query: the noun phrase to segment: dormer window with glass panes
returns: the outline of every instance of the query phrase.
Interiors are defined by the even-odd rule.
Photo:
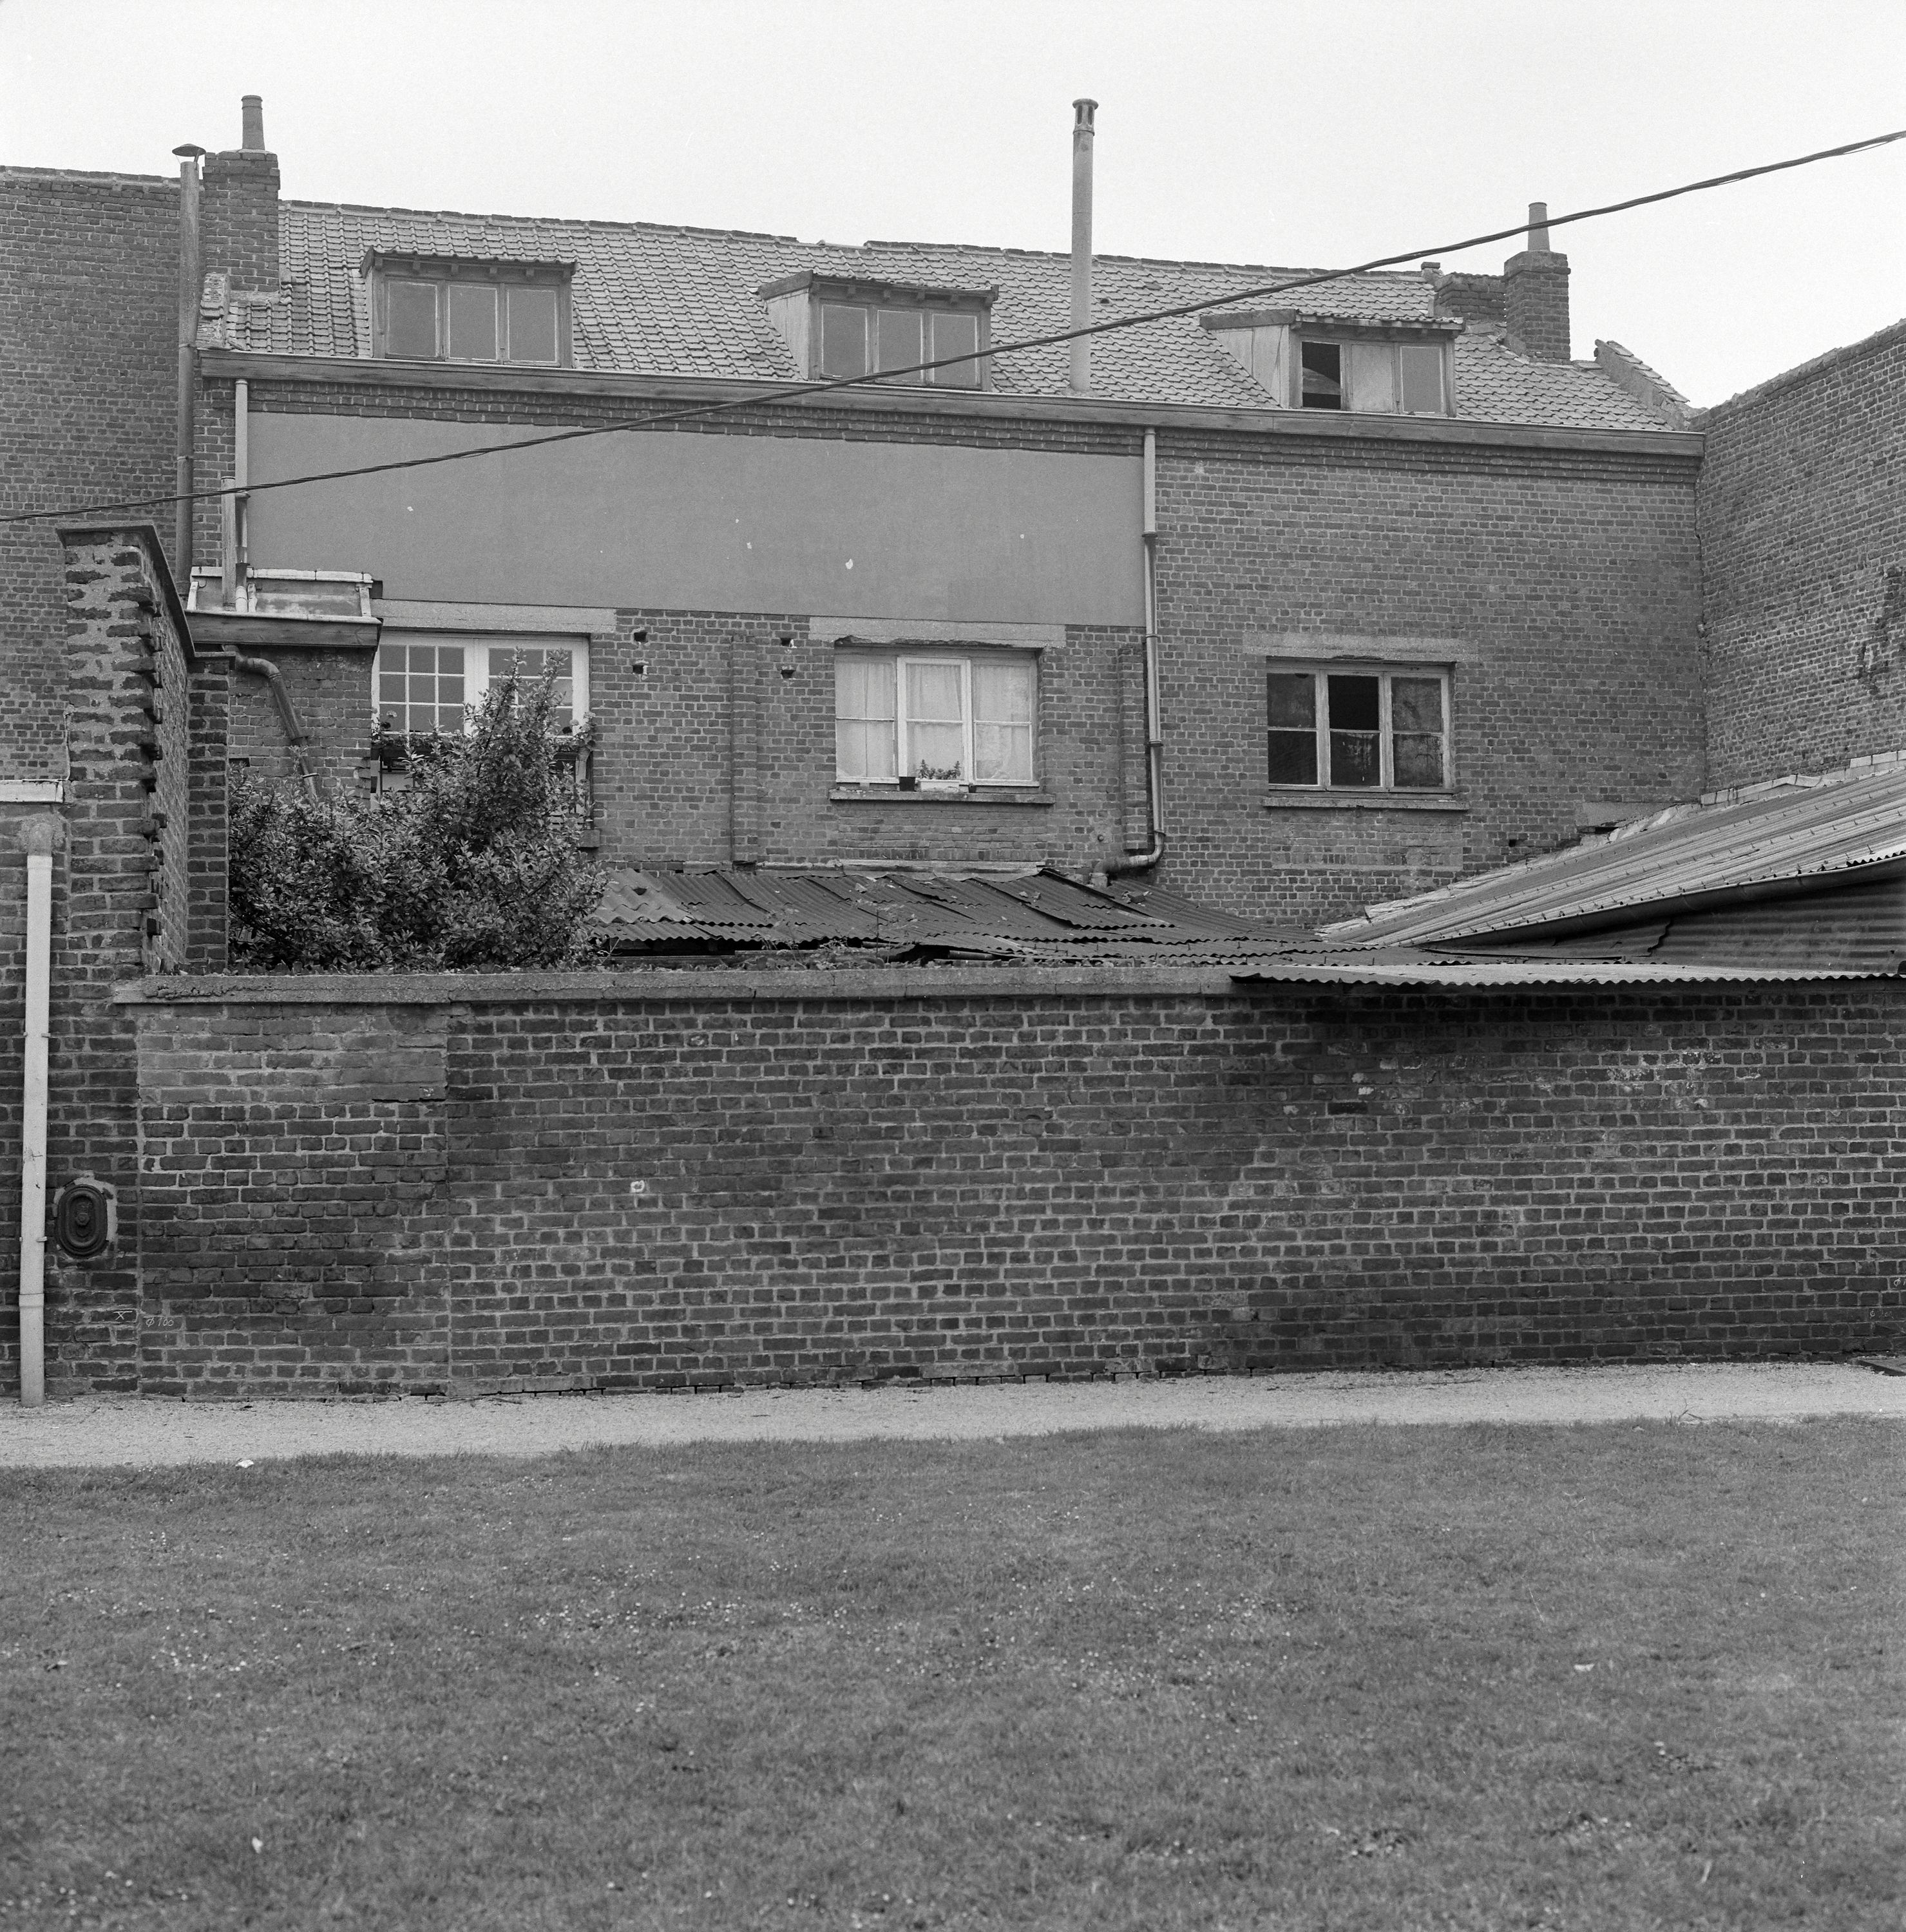
[[[371,250],[362,267],[369,286],[377,354],[391,359],[560,367],[570,364],[570,282],[575,265],[563,261],[512,261],[399,254]]]
[[[892,372],[895,383],[965,391],[989,388],[989,313],[996,290],[829,278],[805,272],[767,284],[760,291],[770,320],[786,342],[803,376],[820,380],[861,378]]]

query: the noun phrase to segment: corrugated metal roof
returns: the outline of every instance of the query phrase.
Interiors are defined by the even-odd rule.
[[[1906,862],[1906,764],[1894,764],[1812,778],[1782,780],[1707,804],[1674,807],[1572,848],[1405,901],[1371,907],[1364,916],[1323,928],[1322,938],[1351,945],[1448,944],[1487,935],[1630,923],[1622,915],[1639,909],[1693,908],[1745,892],[1808,882],[1847,884],[1846,875]]]
[[[1862,968],[1823,968],[1679,964],[1624,962],[1487,960],[1469,962],[1418,958],[1391,958],[1375,952],[1358,960],[1334,962],[1286,958],[1266,961],[1233,974],[1238,981],[1451,989],[1530,987],[1769,984],[1892,977],[1888,972]]]
[[[875,242],[852,247],[740,232],[281,202],[281,287],[261,293],[219,287],[209,294],[202,346],[358,358],[371,353],[368,293],[361,266],[368,250],[508,260],[572,260],[573,363],[579,370],[791,381],[802,376],[758,294],[764,284],[798,272],[947,286],[996,286],[992,333],[1000,341],[1063,330],[1070,321],[1070,256],[966,245]],[[1470,419],[1572,428],[1661,430],[1667,426],[1594,363],[1544,363],[1516,353],[1488,330],[1470,330],[1457,338],[1454,379],[1457,412]],[[1194,315],[1100,337],[1094,350],[1094,392],[1109,400],[1180,402],[1262,410],[1277,404]],[[1094,261],[1094,292],[1108,317],[1212,298],[1313,271],[1256,266],[1099,256]],[[1373,322],[1429,320],[1435,291],[1418,274],[1383,272],[1334,279],[1295,292],[1291,299],[1306,316]],[[1059,344],[1001,358],[993,368],[995,390],[1006,395],[1063,395],[1069,391],[1068,349]]]
[[[1226,964],[1304,943],[1303,935],[1214,911],[1148,886],[1098,889],[1049,870],[1008,876],[956,868],[881,870],[858,866],[803,870],[614,870],[596,915],[618,953],[695,950],[713,953],[829,949],[892,958],[964,956],[1069,964],[1126,960]]]

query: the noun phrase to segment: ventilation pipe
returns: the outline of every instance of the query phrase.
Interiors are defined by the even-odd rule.
[[[193,506],[189,500],[193,488],[196,340],[200,298],[200,182],[197,159],[207,151],[195,144],[185,144],[172,151],[180,158],[180,227],[176,441],[176,504],[173,569],[176,582],[189,585],[193,562]]]
[[[1076,331],[1091,324],[1094,125],[1096,100],[1082,98],[1073,101],[1071,275],[1071,327]],[[1070,389],[1073,394],[1088,394],[1091,387],[1091,338],[1076,338],[1070,344]]]
[[[21,1404],[23,1408],[39,1408],[44,1402],[44,1286],[49,1034],[53,855],[64,830],[60,820],[49,814],[29,818],[21,826],[19,835],[26,856],[27,886],[21,1142],[20,1260],[18,1296]]]
[[[1147,797],[1151,844],[1145,852],[1112,859],[1103,868],[1107,879],[1153,871],[1162,859],[1165,843],[1162,803],[1162,734],[1157,641],[1156,567],[1157,524],[1155,430],[1146,430],[1143,446],[1142,542],[1142,545],[1144,632],[1143,645]]]

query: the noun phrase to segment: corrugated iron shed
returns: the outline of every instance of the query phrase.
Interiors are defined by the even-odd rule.
[[[1364,915],[1322,928],[1324,939],[1351,946],[1450,944],[1541,933],[1547,937],[1637,923],[1643,913],[1691,912],[1757,898],[1771,902],[1857,883],[1878,884],[1906,872],[1906,764],[1892,763],[1820,777],[1780,781],[1701,805],[1675,807],[1565,850],[1466,880],[1416,898],[1372,907]]]

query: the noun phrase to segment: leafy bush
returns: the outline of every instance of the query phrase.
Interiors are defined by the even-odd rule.
[[[242,778],[233,788],[230,823],[230,900],[233,963],[242,970],[356,971],[500,969],[587,964],[598,952],[588,922],[605,886],[600,869],[573,843],[581,814],[566,755],[576,752],[553,725],[553,686],[505,680],[491,687],[467,734],[414,734],[402,743],[407,788],[380,795],[317,798]]]

